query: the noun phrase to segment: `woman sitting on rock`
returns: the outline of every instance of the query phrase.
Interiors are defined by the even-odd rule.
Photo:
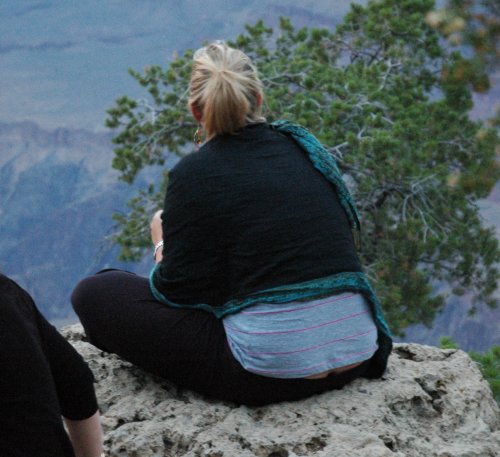
[[[352,231],[360,229],[356,210],[333,158],[307,130],[287,122],[267,123],[260,113],[264,94],[255,68],[245,53],[216,42],[195,52],[190,87],[189,108],[206,135],[199,151],[182,159],[171,171],[163,210],[153,216],[151,230],[156,263],[149,280],[124,271],[106,270],[82,281],[72,294],[73,305],[93,345],[116,354],[150,372],[205,395],[248,405],[260,405],[287,400],[295,400],[340,387],[359,377],[377,378],[384,372],[392,342],[377,299],[364,275],[356,252]]]
[[[100,457],[102,449],[102,437],[99,414],[94,390],[92,373],[79,354],[40,314],[29,294],[4,275],[0,275],[0,456],[8,457]],[[70,436],[66,434],[61,414]]]

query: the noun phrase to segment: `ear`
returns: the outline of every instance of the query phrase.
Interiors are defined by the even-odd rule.
[[[199,123],[201,123],[202,118],[202,114],[200,109],[199,106],[194,103],[193,102],[190,106],[191,112],[195,120]]]

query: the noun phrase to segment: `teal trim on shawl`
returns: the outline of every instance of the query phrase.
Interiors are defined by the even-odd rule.
[[[233,299],[220,306],[214,306],[207,304],[178,304],[171,301],[156,288],[154,278],[158,271],[160,264],[156,264],[150,275],[150,289],[157,300],[170,306],[197,309],[201,309],[212,312],[216,317],[221,318],[228,314],[232,314],[257,303],[278,304],[290,302],[313,300],[323,296],[327,296],[348,291],[355,291],[363,294],[368,301],[372,303],[375,320],[379,322],[380,327],[387,335],[392,336],[383,315],[380,303],[363,272],[344,272],[321,278],[293,284],[280,286],[263,290],[238,299]]]
[[[334,157],[324,148],[314,135],[309,132],[302,126],[283,120],[279,120],[270,124],[271,128],[281,133],[291,137],[307,152],[309,157],[315,168],[321,172],[334,186],[340,199],[340,202],[348,217],[350,223],[351,229],[360,231],[360,225],[358,212],[355,204],[342,178],[341,174]]]

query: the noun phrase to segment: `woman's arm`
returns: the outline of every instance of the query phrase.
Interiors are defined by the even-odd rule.
[[[73,446],[76,457],[101,457],[103,450],[102,443],[103,439],[99,413],[98,411],[93,415],[87,419],[79,420],[71,420],[64,417],[64,420],[69,436]]]

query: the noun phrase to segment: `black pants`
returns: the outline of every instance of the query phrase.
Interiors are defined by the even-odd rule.
[[[365,374],[369,366],[369,360],[351,370],[321,379],[280,379],[260,376],[244,370],[234,358],[228,345],[222,321],[207,311],[178,308],[170,308],[156,300],[151,293],[147,279],[128,272],[116,270],[104,270],[96,275],[83,280],[77,286],[72,295],[73,306],[80,319],[91,342],[99,348],[116,354],[149,372],[169,380],[182,387],[216,398],[250,406],[255,406],[288,400],[296,400],[329,390],[340,388],[352,380]]]

